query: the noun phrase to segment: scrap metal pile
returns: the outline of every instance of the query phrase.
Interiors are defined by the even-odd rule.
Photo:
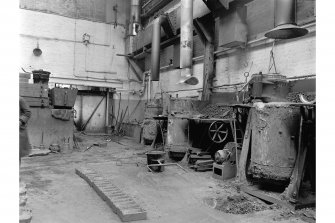
[[[298,92],[291,92],[291,94],[290,92],[286,98],[288,101],[296,103],[302,103],[302,102],[299,97],[300,94],[304,96],[308,101],[311,101],[315,100],[315,94],[313,93],[308,93],[304,92],[306,93]]]
[[[199,111],[203,116],[201,117],[204,118],[226,118],[224,119],[232,118],[233,114],[233,110],[232,108],[225,105],[222,105],[210,104],[208,105]]]

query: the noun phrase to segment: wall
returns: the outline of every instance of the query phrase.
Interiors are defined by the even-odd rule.
[[[55,1],[47,0],[20,0],[20,26],[19,31],[20,39],[20,67],[18,71],[22,72],[21,67],[28,71],[36,69],[43,69],[51,72],[50,87],[57,83],[71,85],[80,89],[90,89],[86,87],[106,87],[115,89],[122,92],[123,104],[128,104],[128,90],[137,90],[141,89],[141,83],[129,82],[128,79],[137,79],[124,57],[115,54],[125,54],[125,42],[127,18],[130,0],[59,0]],[[87,127],[87,131],[100,131],[104,129],[105,119],[105,101],[103,101]],[[84,96],[82,120],[86,120],[100,100],[98,96]],[[129,121],[140,120],[144,112],[137,108],[133,115],[129,114]],[[129,100],[133,100],[133,105],[146,97],[129,94]],[[38,44],[43,53],[40,57],[34,56],[32,51]],[[90,44],[84,45],[82,39],[85,33],[90,34]],[[80,113],[81,95],[76,100],[75,108]],[[112,8],[117,4],[117,14]]]
[[[128,65],[124,57],[119,57],[115,55],[124,53],[124,43],[125,29],[120,26],[114,27],[113,25],[69,18],[61,16],[38,12],[27,10],[20,10],[21,22],[20,33],[21,67],[29,70],[36,69],[42,69],[50,71],[52,73],[50,82],[68,83],[70,84],[107,87],[123,88],[123,84],[122,80],[126,80],[126,72]],[[44,52],[40,57],[35,57],[31,51],[36,47],[38,41],[40,49]],[[89,34],[91,43],[86,46],[82,43],[83,33]]]
[[[268,68],[270,57],[270,51],[272,48],[272,42],[268,43],[264,43],[259,46],[224,54],[217,59],[215,69],[216,76],[213,81],[215,87],[216,86],[227,84],[233,84],[245,82],[244,72],[250,71],[249,81],[251,74],[261,72],[268,73]],[[282,41],[276,43],[273,49],[277,71],[288,77],[316,74],[315,65],[315,51],[316,47],[315,40],[315,31],[307,36],[292,40]],[[154,83],[153,94],[159,97],[160,93],[160,88],[170,93],[175,98],[177,93],[179,97],[187,97],[185,96],[197,97],[202,87],[203,71],[203,63],[201,62],[193,65],[194,74],[200,81],[198,85],[193,86],[182,84],[176,84],[180,77],[180,71],[176,70],[162,71],[160,75],[161,81],[161,87],[160,87],[158,83]],[[215,89],[215,91],[222,92],[234,90],[234,88],[224,89]],[[185,91],[192,88],[193,90]]]
[[[52,14],[59,15],[71,18],[83,19],[91,21],[107,23],[117,23],[125,26],[127,22],[127,13],[123,13],[129,11],[129,0],[20,0],[20,8],[30,10],[48,13],[48,14]],[[115,8],[116,10],[112,9]]]
[[[213,86],[219,86],[245,82],[244,72],[250,71],[249,80],[251,74],[260,72],[269,73],[268,68],[273,41],[264,37],[264,32],[274,27],[274,4],[273,0],[255,0],[247,6],[247,20],[249,32],[247,48],[241,49],[225,50],[215,45],[216,51],[224,51],[216,55],[215,68],[216,77],[214,79]],[[304,37],[288,40],[276,41],[273,50],[276,66],[278,72],[289,77],[316,74],[315,63],[316,58],[315,53],[316,46],[315,41],[315,16],[314,12],[315,6],[315,1],[306,1],[298,0],[298,24],[306,26],[310,33]],[[174,97],[191,97],[199,98],[201,92],[203,76],[203,64],[202,60],[194,61],[193,69],[194,75],[200,80],[199,84],[195,86],[191,86],[183,84],[176,84],[180,76],[179,70],[165,69],[161,69],[161,87],[158,83],[154,83],[153,94],[159,96],[161,89],[170,93]],[[216,92],[221,92],[234,91],[234,87],[217,88],[213,90]],[[216,32],[216,41],[218,38],[218,32]],[[271,72],[275,72],[272,68]]]

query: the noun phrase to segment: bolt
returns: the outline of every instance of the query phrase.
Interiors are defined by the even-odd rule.
[[[292,196],[295,197],[296,197],[297,193],[296,195],[296,192],[293,192]]]

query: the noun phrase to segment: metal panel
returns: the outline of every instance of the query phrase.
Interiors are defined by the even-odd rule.
[[[48,98],[48,85],[38,84],[20,83],[19,91],[20,96],[31,97],[39,97]]]
[[[45,108],[31,108],[32,115],[29,121],[28,130],[29,139],[32,146],[40,146],[42,143],[42,133],[43,135],[43,144],[47,149],[51,144],[56,143],[63,147],[64,143],[69,141],[71,150],[73,146],[73,133],[74,129],[73,120],[73,113],[69,121],[60,120],[52,117],[51,113],[51,109]]]

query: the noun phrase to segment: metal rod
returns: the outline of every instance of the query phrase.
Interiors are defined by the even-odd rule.
[[[108,132],[109,120],[109,88],[107,88],[106,91],[106,106],[105,117],[105,121],[106,133]]]
[[[147,165],[147,167],[151,167],[164,166],[169,166],[176,165],[186,172],[189,172],[186,170],[177,163],[163,163],[161,164],[153,164]]]
[[[239,167],[238,147],[237,141],[236,130],[236,116],[233,121],[234,137],[235,148],[236,158],[236,168],[237,174],[239,170],[238,166]]]
[[[152,79],[151,74],[147,75],[149,76],[148,80],[149,78],[148,83],[148,99],[150,102],[151,98],[151,81],[152,81],[151,77]]]

